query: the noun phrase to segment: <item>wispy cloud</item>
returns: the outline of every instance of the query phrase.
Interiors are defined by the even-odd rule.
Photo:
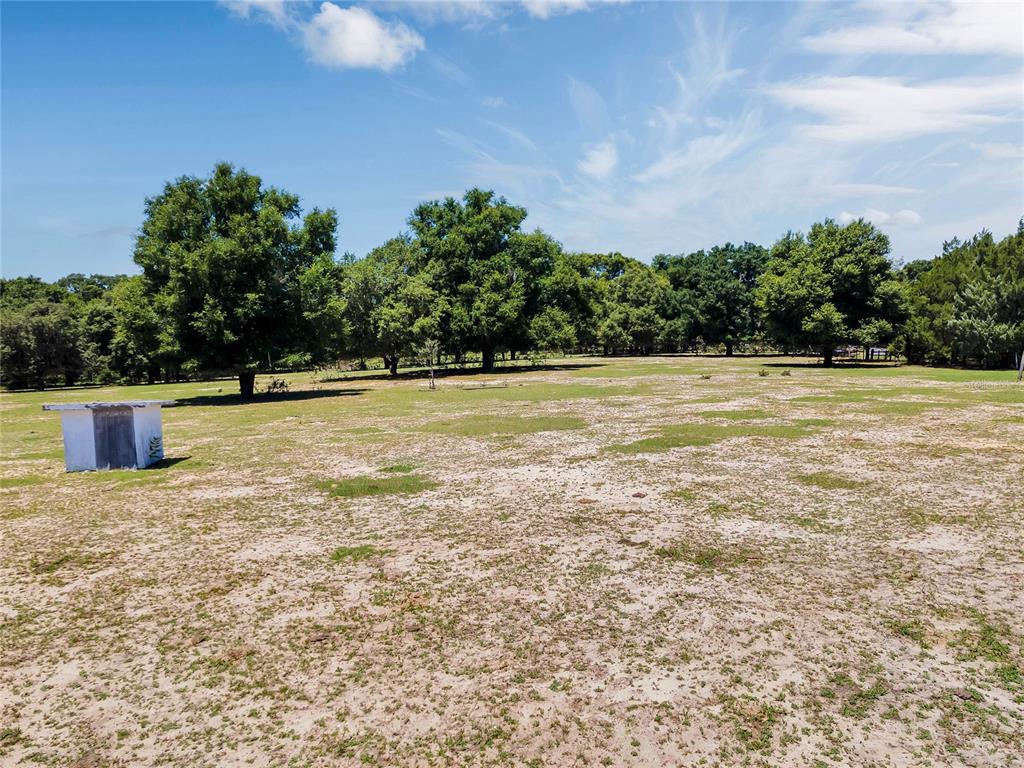
[[[802,126],[802,133],[811,137],[843,142],[885,142],[932,134],[953,133],[1007,122],[1019,116],[1021,105],[1021,81],[1018,75],[953,79],[916,82],[894,77],[834,76],[814,77],[768,86],[766,92],[786,105],[820,115],[824,122]]]
[[[990,159],[1011,159],[1024,158],[1024,144],[1018,144],[1016,145],[1006,142],[997,143],[993,142],[987,143],[968,143],[968,146],[979,153],[984,157]]]
[[[719,132],[700,136],[689,141],[683,148],[668,152],[633,177],[640,182],[647,182],[681,177],[684,174],[705,171],[747,147],[759,136],[760,113],[750,110],[735,121],[726,124]]]
[[[830,185],[827,190],[837,197],[847,198],[852,197],[887,195],[904,195],[918,193],[920,189],[912,187],[867,183],[842,183]]]
[[[445,142],[463,153],[467,158],[459,165],[468,183],[482,184],[495,189],[524,198],[531,197],[538,192],[538,184],[554,181],[561,185],[561,178],[558,171],[546,164],[535,162],[510,162],[499,159],[497,151],[483,142],[451,129],[438,129],[437,133]]]
[[[569,99],[577,119],[581,125],[589,129],[600,129],[607,120],[607,108],[605,100],[595,88],[581,80],[569,75],[567,85]]]
[[[876,18],[866,23],[833,29],[803,38],[803,44],[808,50],[830,54],[985,54],[1019,55],[1024,47],[1024,6],[1013,2],[950,2],[921,4],[889,2],[867,6]]]
[[[524,149],[530,152],[538,152],[539,148],[533,140],[523,132],[515,128],[496,122],[489,120],[482,120],[483,123],[493,128]]]

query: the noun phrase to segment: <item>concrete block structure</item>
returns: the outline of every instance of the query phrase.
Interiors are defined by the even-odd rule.
[[[69,472],[75,471],[126,468],[144,468],[164,458],[161,407],[174,405],[176,401],[139,400],[135,401],[43,405],[44,410],[61,412],[61,416],[66,468]]]

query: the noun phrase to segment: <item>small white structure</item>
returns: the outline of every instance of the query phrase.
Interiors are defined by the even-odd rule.
[[[140,400],[136,401],[44,405],[42,410],[61,411],[66,470],[75,471],[120,468],[144,468],[162,459],[164,454],[162,432],[161,406],[173,406],[176,401]]]

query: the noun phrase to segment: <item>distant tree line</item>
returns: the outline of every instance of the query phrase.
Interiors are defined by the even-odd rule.
[[[30,276],[0,280],[0,378],[10,388],[117,382],[132,383],[176,380],[220,373],[238,376],[242,396],[252,397],[256,372],[332,365],[341,360],[379,360],[395,375],[401,362],[422,364],[424,352],[459,365],[478,359],[483,370],[492,370],[498,357],[576,352],[643,355],[655,352],[765,350],[816,353],[829,366],[836,348],[887,346],[914,363],[1007,366],[1024,346],[1024,220],[1016,233],[997,243],[989,233],[945,244],[941,257],[893,268],[888,237],[863,219],[842,226],[829,219],[813,225],[807,234],[788,233],[769,249],[748,242],[678,255],[658,255],[650,266],[622,255],[567,252],[546,233],[521,229],[528,212],[489,192],[472,188],[461,198],[422,203],[410,214],[406,230],[360,259],[336,254],[337,213],[314,208],[303,216],[297,196],[263,184],[259,177],[220,163],[208,178],[181,177],[145,202],[145,217],[133,253],[142,274],[113,276],[72,274],[51,284]]]

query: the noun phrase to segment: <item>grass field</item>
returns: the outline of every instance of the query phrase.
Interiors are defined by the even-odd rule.
[[[667,357],[638,360],[573,359],[543,371],[445,378],[433,393],[420,380],[346,376],[290,376],[291,393],[240,404],[233,381],[0,395],[0,765],[139,766],[350,765],[701,766],[1013,766],[1024,762],[1024,394],[1011,375],[905,367],[822,370],[797,360]],[[168,460],[156,470],[64,474],[59,420],[43,402],[177,397],[183,405],[163,411]],[[463,387],[501,379],[505,388]]]

